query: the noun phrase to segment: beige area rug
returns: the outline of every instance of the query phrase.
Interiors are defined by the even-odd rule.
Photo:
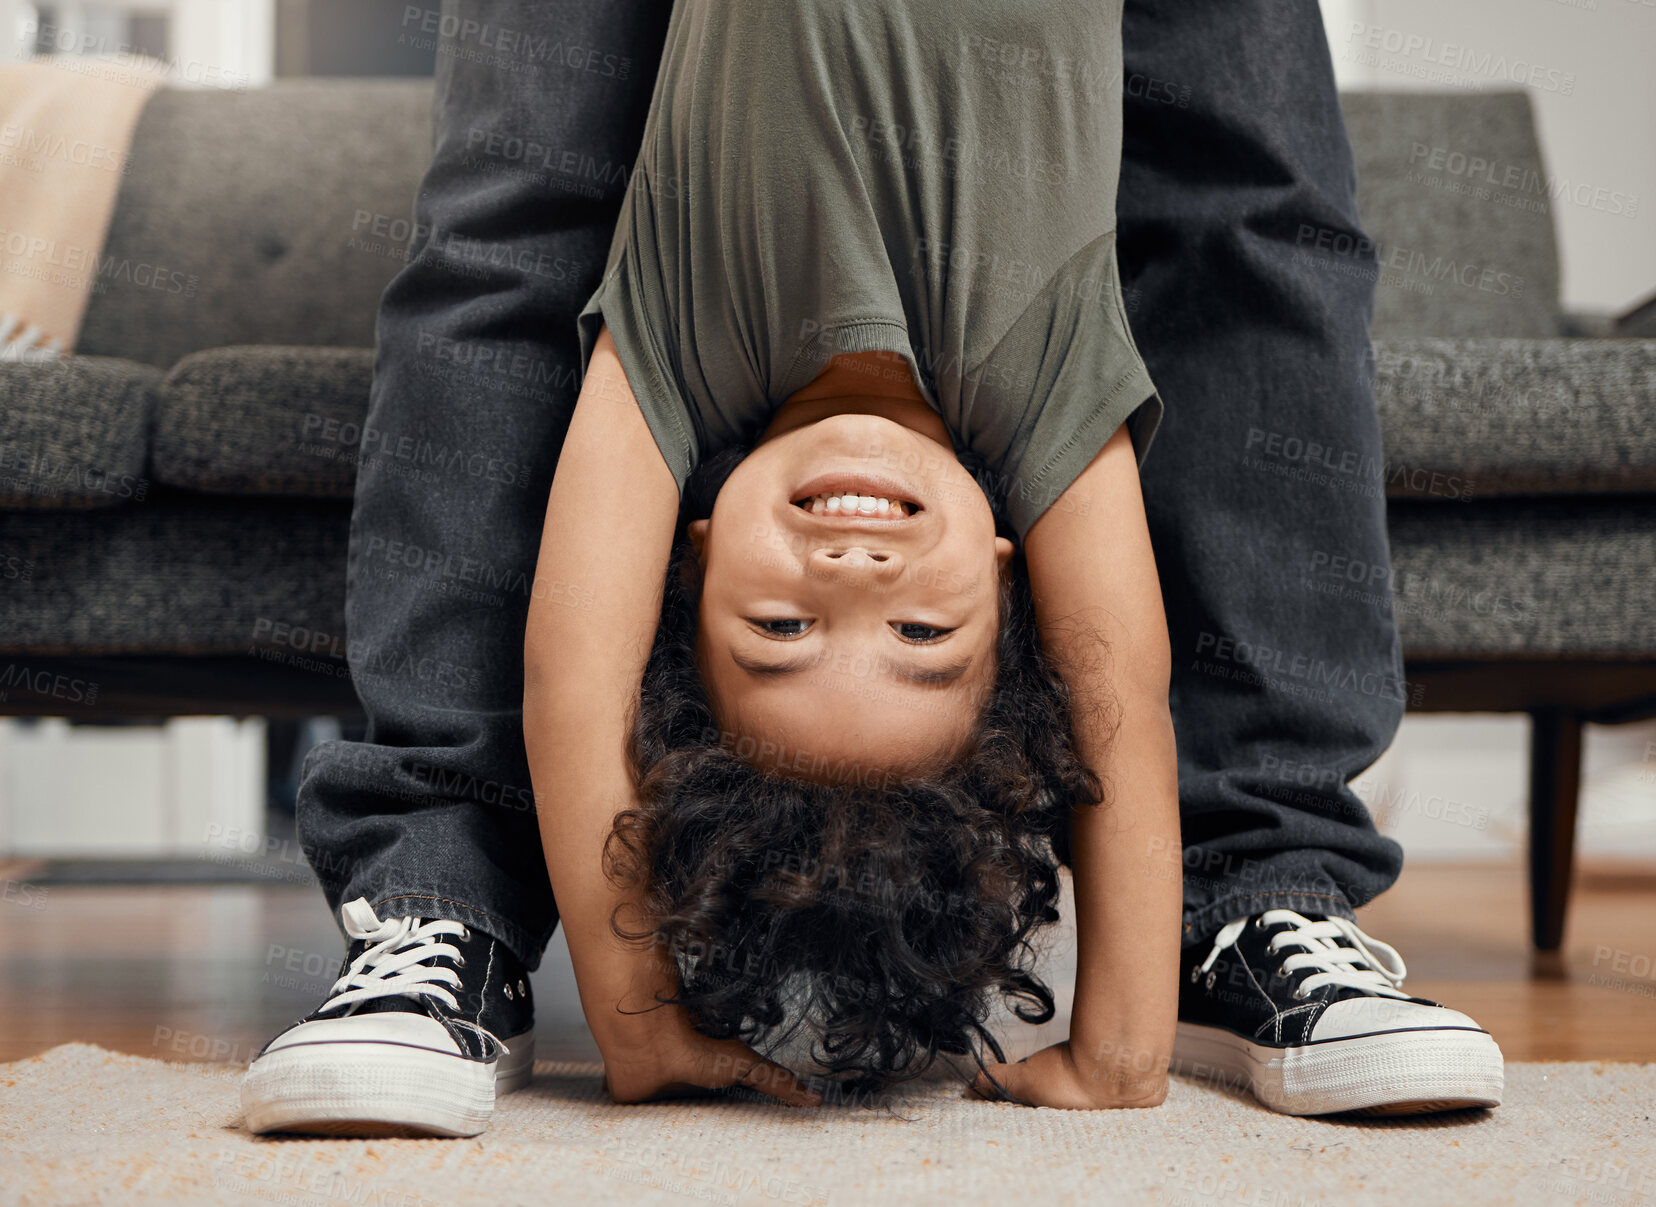
[[[265,1139],[241,1127],[235,1066],[169,1064],[74,1043],[0,1068],[0,1204],[283,1204],[304,1207],[424,1207],[428,1204],[737,1204],[988,1203],[1018,1206],[1096,1202],[1263,1207],[1363,1204],[1587,1204],[1593,1207],[1647,1207],[1656,1202],[1656,1065],[1509,1064],[1505,1106],[1491,1111],[1387,1121],[1304,1120],[1275,1115],[1223,1089],[1177,1079],[1166,1105],[1147,1112],[1069,1112],[963,1100],[955,1087],[927,1084],[889,1110],[840,1107],[802,1112],[741,1097],[616,1107],[600,1091],[598,1065],[538,1062],[532,1087],[503,1099],[488,1133],[473,1140]]]

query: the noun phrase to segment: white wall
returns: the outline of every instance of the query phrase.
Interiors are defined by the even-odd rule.
[[[133,52],[127,37],[126,15],[130,13],[165,14],[169,20],[169,45],[166,57],[169,86],[240,89],[268,85],[274,76],[275,0],[64,0],[48,26],[58,50],[128,59]],[[20,35],[33,31],[43,20],[29,0],[0,0],[0,62],[24,56],[31,50],[30,40]]]
[[[22,57],[24,49],[24,34],[26,22],[33,18],[33,9],[18,0],[0,0],[0,63]]]
[[[1527,88],[1534,102],[1547,172],[1583,191],[1586,204],[1561,201],[1553,207],[1561,247],[1563,304],[1569,310],[1618,312],[1656,292],[1656,4],[1656,0],[1323,0],[1322,9],[1338,80],[1342,89],[1433,90]],[[1637,201],[1632,214],[1609,212],[1616,193]],[[1534,82],[1520,84],[1495,73],[1502,61],[1513,74],[1534,73]]]
[[[246,88],[267,86],[273,79],[275,36],[274,0],[171,0],[174,45],[170,48],[175,74],[200,87]]]
[[[0,717],[0,857],[197,857],[217,854],[220,836],[260,835],[265,829],[265,722],[260,718],[180,717],[159,725],[73,726],[59,717],[29,722]]]
[[[1509,861],[1522,857],[1528,837],[1527,792],[1529,720],[1521,714],[1434,715],[1406,715],[1395,743],[1379,761],[1352,784],[1359,797],[1367,803],[1381,831],[1398,840],[1411,859],[1435,859]],[[1578,822],[1578,854],[1587,859],[1656,864],[1656,722],[1609,727],[1588,725],[1584,742],[1581,810]]]

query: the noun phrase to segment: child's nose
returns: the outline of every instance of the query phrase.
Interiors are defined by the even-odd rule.
[[[825,547],[814,552],[813,558],[820,561],[825,569],[854,573],[863,573],[882,578],[887,577],[900,569],[901,556],[896,551],[869,548],[860,544],[843,547]]]

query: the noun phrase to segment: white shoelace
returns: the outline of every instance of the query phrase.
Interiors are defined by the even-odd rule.
[[[351,1005],[375,999],[401,994],[413,998],[428,996],[444,1002],[451,1010],[459,1010],[458,1002],[447,986],[460,986],[460,978],[453,968],[427,963],[437,956],[448,956],[461,966],[465,959],[456,947],[439,939],[446,934],[469,939],[470,931],[460,922],[443,919],[396,918],[380,921],[365,898],[360,897],[341,907],[347,933],[354,939],[368,940],[373,944],[352,961],[344,975],[335,982],[321,1011]]]
[[[60,359],[61,339],[54,339],[43,345],[39,343],[42,331],[38,325],[32,324],[13,335],[22,324],[21,318],[12,312],[0,313],[0,360],[14,360],[22,362],[40,362]]]
[[[1262,928],[1288,923],[1293,929],[1275,933],[1268,946],[1273,954],[1290,945],[1304,948],[1284,958],[1280,968],[1285,975],[1313,968],[1317,971],[1299,984],[1293,996],[1302,999],[1325,985],[1340,985],[1379,995],[1406,1000],[1410,996],[1400,991],[1407,969],[1399,953],[1389,945],[1364,934],[1352,921],[1336,917],[1313,921],[1292,910],[1275,909],[1257,916]],[[1222,952],[1233,945],[1252,919],[1244,917],[1226,924],[1215,937],[1214,944],[1197,973],[1207,973]]]

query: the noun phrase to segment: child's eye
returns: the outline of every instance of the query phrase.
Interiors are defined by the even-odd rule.
[[[749,622],[771,636],[782,638],[791,638],[800,636],[810,627],[811,621],[795,618],[789,618],[774,620],[765,620],[750,618]]]
[[[902,638],[910,642],[921,643],[934,641],[948,634],[953,629],[943,629],[917,623],[905,622],[893,622],[892,626]]]

